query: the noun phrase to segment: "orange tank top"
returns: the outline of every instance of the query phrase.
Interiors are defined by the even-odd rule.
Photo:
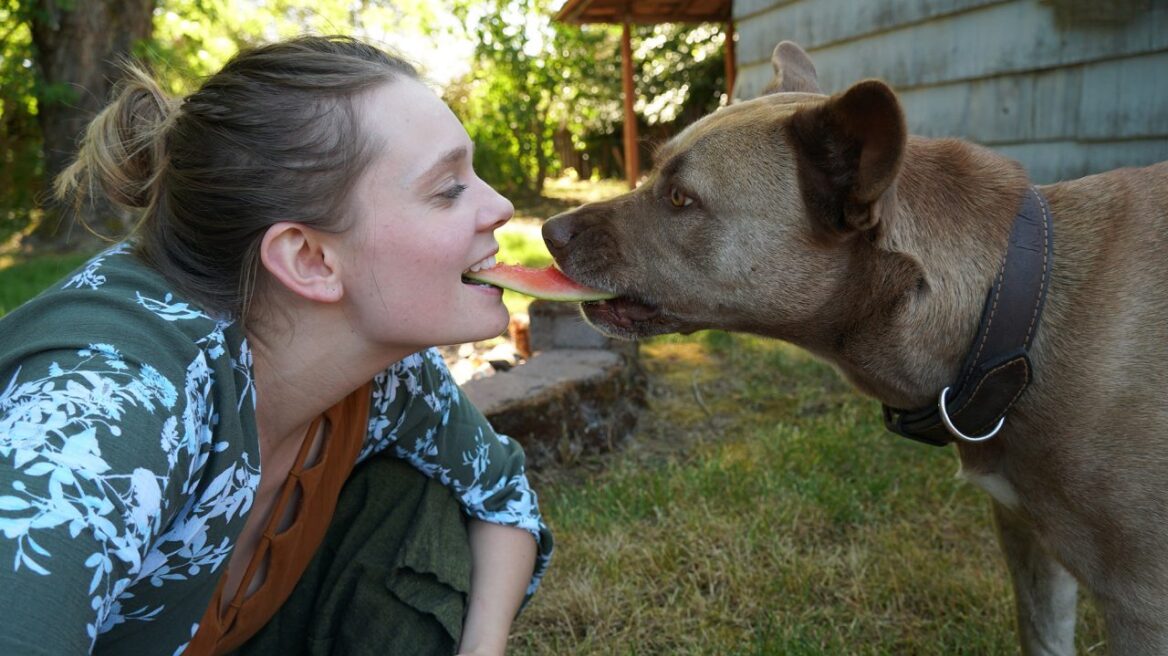
[[[261,538],[230,604],[220,613],[227,572],[225,568],[197,631],[184,653],[193,656],[224,654],[239,648],[265,625],[288,598],[322,541],[331,521],[341,489],[351,473],[365,439],[371,395],[371,383],[367,383],[330,408],[313,422],[279,495]],[[304,465],[322,421],[327,421],[319,458],[305,470]],[[291,522],[282,532],[278,530],[298,487],[300,491],[299,505]],[[252,595],[246,594],[257,571],[267,559],[266,576]]]

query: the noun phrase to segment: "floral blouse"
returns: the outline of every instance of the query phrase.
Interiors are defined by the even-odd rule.
[[[0,654],[180,653],[196,630],[253,503],[260,475],[251,354],[242,328],[229,320],[215,318],[168,291],[165,281],[121,244],[91,260],[71,278],[0,319],[0,607]],[[526,477],[521,445],[495,432],[454,383],[440,355],[432,349],[406,358],[375,377],[366,441],[358,460],[386,450],[453,490],[469,516],[530,531],[540,545],[528,594],[534,593],[551,557],[552,541]]]

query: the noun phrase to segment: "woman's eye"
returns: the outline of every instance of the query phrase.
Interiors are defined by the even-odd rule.
[[[439,194],[443,199],[450,200],[455,200],[467,189],[467,185],[461,184],[455,184]]]
[[[676,187],[676,186],[670,187],[670,201],[673,206],[679,208],[691,205],[694,200]]]

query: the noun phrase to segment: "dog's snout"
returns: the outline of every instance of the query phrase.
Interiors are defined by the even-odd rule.
[[[542,235],[546,245],[554,257],[564,250],[579,230],[573,214],[569,213],[555,216],[547,220],[542,227]]]

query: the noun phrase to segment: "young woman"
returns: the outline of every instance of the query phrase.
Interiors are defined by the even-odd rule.
[[[433,346],[488,338],[504,331],[508,317],[497,289],[463,283],[463,272],[493,261],[497,246],[492,232],[511,218],[513,207],[474,174],[470,139],[454,115],[404,61],[359,41],[341,37],[305,37],[241,52],[181,103],[167,98],[147,75],[133,67],[114,102],[90,125],[76,162],[58,179],[58,195],[79,202],[96,192],[141,217],[133,238],[97,256],[74,275],[0,320],[0,621],[0,654],[22,654],[327,653],[503,653],[511,622],[547,567],[553,544],[526,478],[521,446],[492,430],[451,379]]]

